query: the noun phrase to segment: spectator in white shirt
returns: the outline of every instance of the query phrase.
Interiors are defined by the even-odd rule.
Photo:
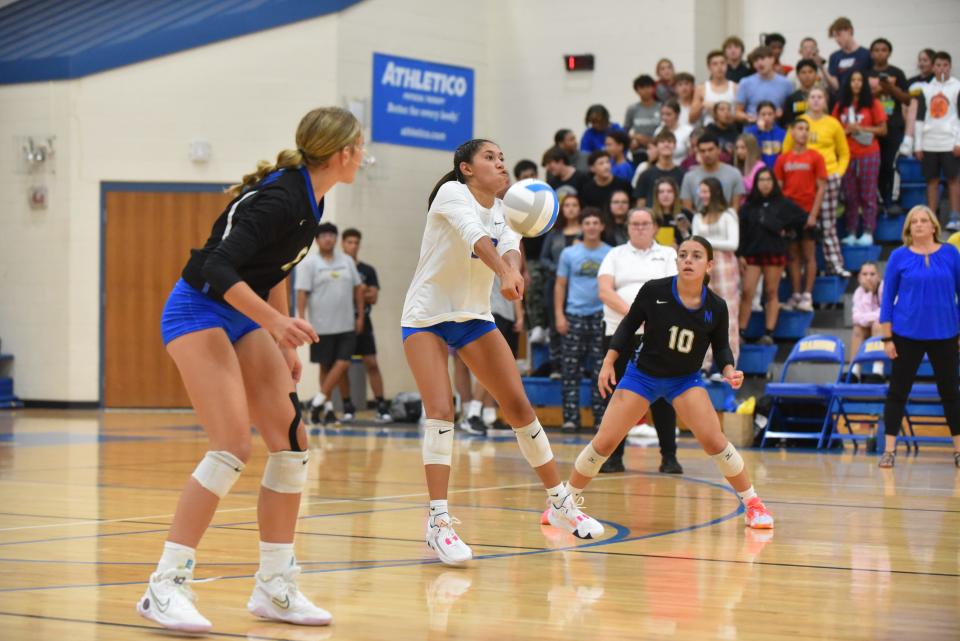
[[[598,287],[600,299],[604,304],[604,336],[602,350],[606,354],[614,333],[642,287],[647,281],[677,274],[677,254],[673,248],[660,245],[655,241],[657,225],[652,213],[645,209],[632,209],[628,216],[628,242],[610,250],[602,261],[598,274]],[[682,474],[683,470],[676,458],[676,415],[671,405],[662,398],[652,404],[650,408],[660,445],[661,453],[660,472]],[[601,472],[622,472],[625,442],[621,442],[601,468]],[[622,376],[631,357],[642,339],[642,327],[634,339],[634,349],[624,350],[614,366],[618,381]]]

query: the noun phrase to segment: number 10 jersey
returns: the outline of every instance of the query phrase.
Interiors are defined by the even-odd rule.
[[[707,350],[712,344],[715,363],[721,371],[727,365],[735,365],[728,338],[729,317],[726,302],[704,285],[699,307],[692,309],[682,304],[677,288],[677,276],[648,281],[638,293],[628,313],[620,324],[609,346],[619,352],[629,348],[630,342],[640,325],[644,325],[643,339],[632,359],[638,369],[652,376],[667,378],[694,374],[701,368]]]

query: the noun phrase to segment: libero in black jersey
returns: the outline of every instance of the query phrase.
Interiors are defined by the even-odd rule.
[[[239,281],[244,281],[265,301],[271,289],[285,278],[293,267],[307,255],[315,236],[324,208],[323,198],[317,203],[307,167],[302,167],[275,171],[231,201],[214,225],[209,238],[202,248],[194,250],[182,273],[183,279],[194,288],[219,301],[223,301],[223,294]]]
[[[230,191],[235,198],[215,222],[207,244],[193,252],[165,305],[159,326],[166,349],[176,365],[197,416],[209,440],[208,449],[184,487],[157,567],[136,607],[140,615],[168,629],[194,633],[210,631],[212,623],[199,612],[189,587],[196,567],[197,548],[217,508],[242,473],[253,449],[250,425],[254,424],[268,451],[257,506],[260,560],[247,610],[260,618],[302,625],[328,625],[331,613],[315,605],[297,588],[294,543],[301,494],[307,479],[309,453],[296,390],[302,371],[296,348],[319,339],[306,319],[291,317],[285,277],[306,256],[318,228],[324,195],[338,183],[353,183],[364,154],[361,123],[347,110],[329,106],[307,112],[297,127],[295,148],[282,150],[274,163],[262,162]]]
[[[725,301],[703,285],[700,307],[691,309],[682,304],[677,288],[677,276],[648,281],[638,293],[628,313],[621,322],[610,343],[610,349],[620,352],[628,348],[640,325],[644,326],[643,339],[632,360],[639,370],[656,377],[675,377],[699,373],[708,348],[712,345],[718,367],[722,370],[727,365],[735,365],[728,339],[728,310]]]
[[[577,499],[627,433],[647,412],[654,401],[663,398],[672,404],[678,415],[693,431],[699,443],[737,493],[745,508],[745,520],[748,527],[766,529],[773,528],[773,519],[754,489],[742,457],[722,433],[719,420],[703,384],[699,371],[708,347],[712,346],[725,381],[737,390],[743,382],[743,373],[736,370],[728,341],[728,312],[726,302],[707,288],[709,270],[713,267],[713,247],[705,238],[695,236],[682,243],[678,250],[678,276],[648,281],[641,289],[613,338],[599,376],[600,393],[609,395],[612,384],[618,384],[603,417],[597,434],[577,458],[567,486]],[[643,340],[619,382],[615,381],[615,362],[642,323],[644,330]]]

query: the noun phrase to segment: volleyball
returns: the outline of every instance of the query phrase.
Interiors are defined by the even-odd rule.
[[[534,179],[524,179],[512,185],[505,194],[503,200],[505,218],[508,225],[515,231],[525,237],[536,237],[545,234],[552,228],[556,221],[559,209],[559,200],[555,191],[545,182]]]

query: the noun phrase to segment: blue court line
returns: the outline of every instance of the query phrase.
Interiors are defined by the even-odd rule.
[[[631,530],[627,527],[613,522],[600,520],[601,522],[614,528],[616,533],[613,537],[590,544],[551,548],[528,550],[522,552],[491,554],[475,556],[473,560],[482,560],[550,553],[604,545],[624,541]],[[420,558],[389,561],[367,566],[304,570],[301,574],[321,574],[339,572],[390,568],[412,566],[441,564],[438,558]],[[43,586],[24,588],[6,588],[0,589],[0,593],[57,590],[61,589],[80,588],[114,587],[132,585],[145,585],[148,581],[138,580],[139,581],[109,582],[94,584],[62,585],[54,586]],[[253,574],[219,576],[216,580],[228,580],[253,578]],[[540,510],[522,510],[517,507],[517,511],[524,511],[539,514]],[[666,533],[654,533],[648,537],[668,534],[673,532]],[[501,509],[495,507],[489,509]]]
[[[651,539],[713,526],[736,517],[744,512],[743,505],[738,503],[737,508],[729,513],[706,522],[680,528],[630,537],[630,528],[611,521],[597,519],[615,530],[615,534],[610,538],[584,544],[564,547],[527,550],[519,552],[485,554],[473,557],[476,561],[535,555],[566,551],[584,550],[618,543]],[[389,568],[419,565],[433,565],[441,562],[437,559],[425,559],[421,558],[356,567],[304,570],[302,574],[316,574]],[[93,584],[46,586],[27,588],[8,588],[0,589],[0,593],[9,592],[43,591],[61,589],[110,587],[132,585],[145,585],[146,581],[112,582]],[[736,494],[731,488],[715,482],[689,477],[680,477],[678,481],[699,483]],[[479,509],[499,509],[540,513],[540,510],[533,510],[495,506],[468,506]],[[218,580],[225,580],[251,578],[251,574],[219,577]],[[326,516],[336,516],[341,514],[313,515],[305,518],[320,518]],[[390,508],[389,511],[417,508]],[[365,513],[377,512],[386,510],[370,510]],[[238,525],[250,524],[255,522],[238,523]],[[356,514],[365,512],[352,512]]]

